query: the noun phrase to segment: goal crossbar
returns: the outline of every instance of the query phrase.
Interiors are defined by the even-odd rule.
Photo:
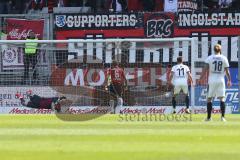
[[[109,42],[124,42],[128,41],[133,42],[162,42],[179,41],[191,41],[194,39],[192,38],[172,38],[156,39],[134,39],[128,38],[124,39],[120,39],[116,38],[118,39],[78,39],[60,40],[0,40],[0,43],[15,43],[19,44],[28,42],[31,43],[82,43],[92,43]]]

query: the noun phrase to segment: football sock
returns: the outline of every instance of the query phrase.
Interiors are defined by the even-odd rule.
[[[185,99],[186,107],[188,110],[189,108],[189,96],[187,95]]]
[[[212,102],[208,102],[207,105],[207,118],[210,119],[211,118],[212,106]]]
[[[225,108],[225,102],[222,102],[221,100],[220,105],[222,117],[226,116],[225,115],[225,110],[226,106]]]
[[[172,103],[173,109],[176,109],[176,102],[175,97],[172,97]]]

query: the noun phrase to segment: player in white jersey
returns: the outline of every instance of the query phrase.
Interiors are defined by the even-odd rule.
[[[221,55],[221,45],[218,44],[214,46],[214,50],[215,54],[214,55],[210,55],[205,61],[205,62],[207,65],[208,75],[209,73],[208,80],[208,86],[207,105],[207,117],[206,121],[210,121],[211,119],[212,105],[212,101],[214,97],[217,97],[220,101],[221,115],[221,119],[222,121],[226,121],[224,117],[225,115],[225,90],[225,81],[224,77],[226,72],[227,82],[227,86],[230,87],[231,85],[231,77],[229,71],[229,63],[227,58],[223,55]]]
[[[165,0],[164,3],[164,12],[177,12],[178,8],[178,0]]]
[[[177,65],[174,65],[171,70],[170,77],[170,82],[173,84],[174,88],[174,93],[172,98],[173,112],[174,113],[176,113],[176,95],[180,94],[181,90],[186,96],[185,98],[186,108],[186,113],[190,113],[189,106],[189,100],[188,83],[188,79],[190,83],[193,84],[193,82],[190,70],[188,66],[183,64],[183,62],[182,57],[178,57],[177,60]]]

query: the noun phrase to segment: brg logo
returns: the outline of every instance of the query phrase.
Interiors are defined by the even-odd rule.
[[[66,15],[56,15],[55,18],[55,22],[56,26],[61,28],[65,26],[66,22]]]
[[[155,13],[157,14],[152,14],[149,16],[148,16],[146,21],[145,22],[145,33],[146,37],[151,38],[169,38],[173,36],[174,27],[173,18],[171,18],[171,14],[167,13]]]
[[[15,58],[16,60],[17,54],[16,50],[9,48],[7,50],[6,48],[3,52],[3,61],[8,62],[6,63],[10,63],[14,62]]]

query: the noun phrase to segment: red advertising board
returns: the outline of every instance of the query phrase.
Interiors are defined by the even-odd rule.
[[[6,18],[7,28],[7,39],[10,40],[19,40],[26,39],[30,31],[33,31],[36,35],[38,39],[42,39],[43,37],[44,24],[44,20],[30,20],[24,19],[8,18],[7,20]],[[2,47],[2,57],[3,68],[1,69],[6,70],[23,69],[23,47],[13,46],[12,43],[10,48],[8,44],[3,44]],[[43,52],[39,53],[42,54],[42,53]],[[42,63],[42,58],[41,61]]]
[[[15,40],[26,39],[30,31],[33,31],[36,35],[38,39],[42,39],[43,37],[44,20],[36,20],[18,19],[10,18],[6,20],[7,24],[7,39],[11,40]]]

